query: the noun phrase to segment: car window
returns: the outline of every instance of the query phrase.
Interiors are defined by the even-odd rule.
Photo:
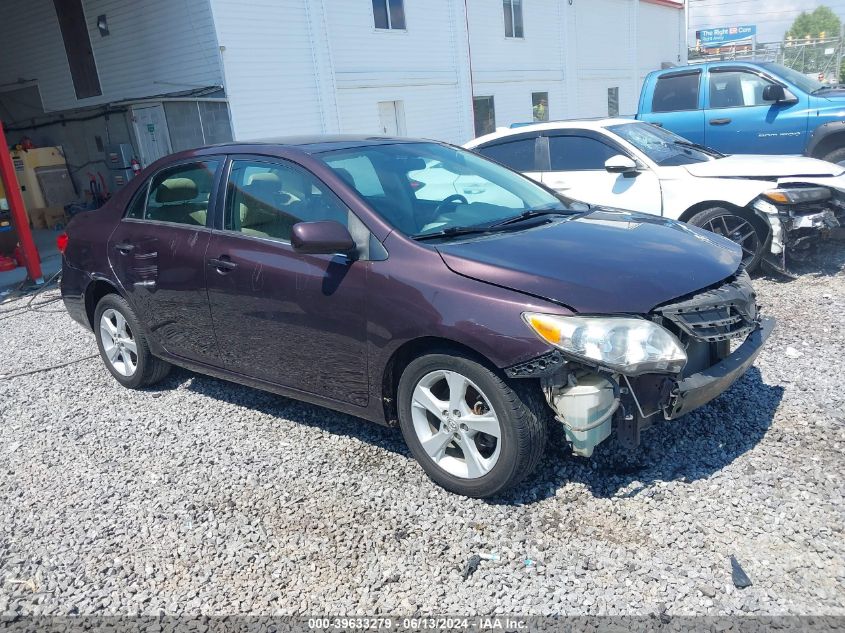
[[[456,194],[467,200],[468,204],[476,202],[493,202],[514,209],[523,209],[523,203],[521,199],[501,186],[478,174],[468,174],[440,161],[426,159],[424,168],[409,171],[408,176],[414,197],[418,200],[425,201],[440,202]]]
[[[612,147],[596,139],[579,136],[550,136],[549,141],[551,171],[571,171],[604,170],[606,160],[621,153]]]
[[[633,122],[607,126],[608,130],[632,145],[660,166],[678,166],[713,160],[721,157],[720,153],[698,146],[692,145],[681,137],[660,127],[640,122]]]
[[[308,172],[289,164],[247,160],[233,160],[227,187],[224,228],[248,235],[290,241],[293,224],[305,221],[334,220],[348,227],[349,210],[325,185]]]
[[[517,171],[536,171],[535,152],[536,138],[528,138],[514,141],[498,143],[478,148],[478,152]]]
[[[690,110],[698,109],[698,102],[701,73],[697,71],[680,74],[665,75],[658,78],[653,97],[652,106],[652,112],[666,112]]]
[[[162,170],[153,177],[145,205],[141,206],[136,199],[130,209],[127,217],[195,226],[206,226],[208,210],[215,175],[220,163],[214,160],[179,165]]]
[[[562,208],[567,202],[527,178],[472,152],[432,142],[397,142],[327,151],[320,154],[320,158],[341,177],[347,179],[371,208],[402,233],[414,236],[425,235],[453,227],[486,224],[517,216],[529,209]],[[361,160],[368,162],[367,173],[373,168],[380,187],[368,186],[349,165],[359,165]]]
[[[366,196],[385,196],[384,190],[374,166],[365,156],[357,156],[355,157],[338,160],[333,165],[335,170],[339,176],[361,193]]]
[[[141,186],[135,195],[126,213],[126,218],[143,219],[144,211],[146,204],[146,197],[147,187],[146,184]]]
[[[715,72],[711,71],[709,84],[710,102],[710,108],[721,108],[744,107],[763,105],[770,105],[770,103],[762,99],[764,87],[773,83],[751,72],[735,71]]]

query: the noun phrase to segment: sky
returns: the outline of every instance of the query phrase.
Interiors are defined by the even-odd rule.
[[[695,31],[702,28],[739,25],[757,25],[758,43],[781,41],[795,18],[803,11],[811,11],[822,4],[832,9],[845,21],[845,0],[687,0],[689,8],[689,42],[694,43]]]

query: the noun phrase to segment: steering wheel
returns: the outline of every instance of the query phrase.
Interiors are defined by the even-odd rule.
[[[468,204],[468,201],[466,197],[460,194],[452,194],[439,203],[434,210],[434,217],[437,217],[442,214],[448,212],[444,210],[447,205],[455,206],[457,203],[464,204]]]

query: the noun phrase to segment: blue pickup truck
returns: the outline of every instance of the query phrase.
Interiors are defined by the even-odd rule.
[[[650,73],[645,79],[640,98],[637,118],[666,128],[692,141],[712,148],[726,154],[799,154],[819,158],[845,166],[845,90],[824,85],[796,71],[775,63],[729,62],[714,62],[666,69]]]

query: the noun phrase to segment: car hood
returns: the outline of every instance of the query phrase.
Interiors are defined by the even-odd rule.
[[[837,176],[845,173],[845,169],[839,165],[816,159],[798,156],[742,155],[733,155],[718,159],[684,166],[689,173],[698,177],[715,177],[774,178],[800,176],[813,176],[818,177]]]
[[[448,267],[458,274],[556,302],[583,313],[646,313],[656,306],[720,282],[735,273],[741,263],[741,249],[731,241],[711,233],[660,217],[606,209],[595,209],[585,214],[558,220],[537,227],[462,241],[439,244],[437,248]]]

